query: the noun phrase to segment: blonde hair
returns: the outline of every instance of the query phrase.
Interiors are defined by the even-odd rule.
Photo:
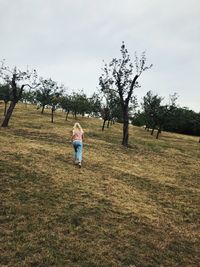
[[[73,132],[76,130],[78,130],[83,133],[83,130],[80,124],[76,122],[73,127]]]

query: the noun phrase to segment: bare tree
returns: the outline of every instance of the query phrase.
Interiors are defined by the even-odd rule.
[[[121,52],[122,58],[118,59],[114,58],[109,64],[110,65],[105,64],[102,75],[99,79],[99,83],[101,87],[102,92],[105,92],[107,90],[111,90],[119,95],[121,107],[122,107],[123,123],[123,134],[122,145],[128,146],[129,130],[128,132],[129,120],[129,105],[133,98],[133,92],[136,87],[139,87],[137,80],[145,70],[147,70],[153,66],[146,66],[146,56],[144,51],[139,60],[135,53],[135,74],[132,73],[134,68],[127,50],[123,41],[121,48]]]
[[[5,66],[4,61],[1,61],[0,72],[0,78],[6,82],[7,84],[11,86],[11,90],[12,98],[10,105],[5,115],[5,117],[1,126],[3,127],[7,127],[10,119],[12,115],[14,109],[19,100],[22,98],[22,94],[25,87],[27,86],[31,88],[33,88],[37,86],[36,79],[37,81],[37,75],[36,70],[31,71],[27,69],[26,71],[22,71],[16,67],[12,69],[7,66]]]

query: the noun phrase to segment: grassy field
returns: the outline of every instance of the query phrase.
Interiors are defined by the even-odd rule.
[[[78,118],[85,131],[85,138],[83,154],[83,166],[80,170],[74,165],[70,133],[75,120],[71,117],[65,122],[65,115],[61,112],[56,112],[54,124],[50,123],[50,112],[46,109],[44,116],[33,106],[24,107],[21,103],[16,109],[7,129],[0,128],[0,160],[1,194],[1,266],[29,266],[110,267],[181,266],[199,266],[200,258],[199,250],[200,246],[199,224],[200,216],[199,212],[200,194],[200,145],[197,138],[189,136],[167,133],[162,133],[158,141],[142,128],[130,126],[130,140],[131,148],[127,149],[121,146],[121,124],[116,124],[101,133],[101,120],[89,118]],[[3,105],[0,105],[0,119],[3,119]]]

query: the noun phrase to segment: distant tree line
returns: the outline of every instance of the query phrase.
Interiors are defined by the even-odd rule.
[[[142,107],[142,111],[137,112],[132,119],[132,123],[137,126],[144,126],[146,130],[150,130],[152,136],[156,128],[157,131],[156,136],[157,139],[162,130],[167,131],[184,134],[188,134],[196,136],[200,136],[200,113],[197,113],[185,107],[179,107],[176,103],[177,98],[178,98],[177,94],[170,95],[170,99],[169,104],[162,104],[163,98],[154,93],[150,90],[143,98]]]
[[[7,127],[15,107],[18,102],[37,104],[37,108],[41,110],[42,115],[46,106],[51,109],[51,122],[53,123],[54,119],[54,115],[55,111],[59,108],[63,109],[66,113],[66,121],[70,111],[74,116],[76,120],[78,114],[85,115],[85,113],[95,116],[100,115],[101,107],[101,99],[99,95],[95,93],[90,97],[87,97],[85,93],[82,91],[70,94],[67,94],[64,85],[60,85],[56,82],[51,79],[45,79],[41,77],[39,78],[37,74],[36,70],[28,70],[23,71],[14,67],[12,70],[10,67],[6,66],[4,61],[1,61],[0,70],[0,99],[5,103],[4,112],[4,116],[3,121],[1,127]]]
[[[55,82],[50,79],[46,80],[40,79],[42,80],[40,84],[37,89],[33,90],[28,90],[24,89],[22,94],[20,98],[17,102],[21,102],[26,104],[35,104],[38,110],[40,110],[41,114],[45,114],[45,109],[47,108],[51,110],[51,122],[54,123],[54,114],[57,109],[62,109],[66,114],[65,118],[67,121],[70,112],[77,120],[77,115],[85,116],[85,114],[92,116],[101,116],[101,105],[102,105],[100,97],[95,92],[91,97],[87,97],[87,95],[82,91],[70,94],[68,94],[64,91],[64,87],[62,86],[59,87]],[[13,101],[13,97],[12,88],[8,85],[0,84],[0,100],[4,100],[4,119],[1,127],[7,127],[11,115],[8,108],[7,108],[9,102],[11,106]],[[9,111],[9,120],[7,117]]]

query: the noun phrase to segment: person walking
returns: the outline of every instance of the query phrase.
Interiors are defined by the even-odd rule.
[[[75,164],[78,164],[79,168],[81,168],[82,162],[82,157],[83,141],[84,133],[82,128],[80,124],[79,123],[75,123],[73,127],[72,135],[72,139],[73,145],[74,150]]]

